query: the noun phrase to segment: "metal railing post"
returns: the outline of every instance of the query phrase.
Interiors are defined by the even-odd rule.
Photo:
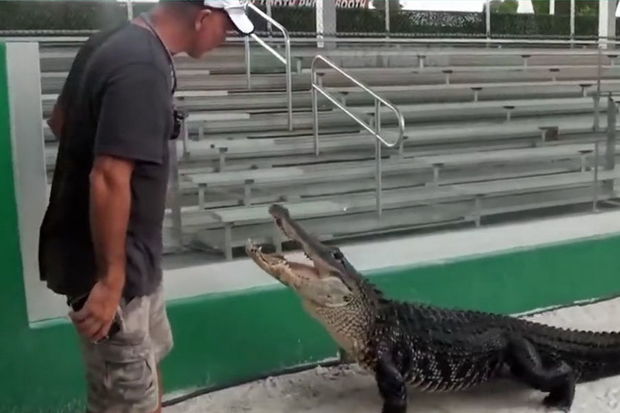
[[[594,169],[593,180],[593,198],[592,200],[593,204],[592,209],[593,207],[593,212],[597,212],[598,198],[598,175],[599,169],[598,171],[599,159],[599,140],[595,141],[594,156],[594,164],[593,171]]]
[[[378,217],[381,218],[382,214],[382,158],[381,143],[377,138],[375,147],[376,165],[376,206]],[[381,133],[381,104],[379,100],[375,99],[375,114],[374,118],[375,122],[375,130],[378,135]]]
[[[292,72],[291,51],[291,47],[290,38],[286,37],[285,40],[286,68],[285,66],[286,74],[286,83],[288,106],[287,105],[288,113],[288,123],[289,131],[293,131],[293,114],[292,103],[293,99],[292,94]]]
[[[285,55],[284,57],[254,33],[250,36],[264,48],[285,65],[286,86],[288,102],[288,127],[291,132],[293,129],[292,92],[291,41],[288,31],[279,23],[270,16],[265,13],[252,3],[248,3],[247,7],[253,10],[262,18],[279,30],[283,34],[285,45]],[[248,79],[248,85],[251,84],[251,77],[250,70],[251,62],[249,50],[249,40],[246,36],[246,72]]]
[[[315,156],[319,156],[320,152],[319,145],[319,130],[318,107],[318,98],[316,86],[318,83],[317,79],[317,75],[313,67],[311,74],[311,92],[312,100],[313,122],[314,144],[314,148]]]
[[[389,37],[390,31],[390,1],[388,0],[384,0],[385,2],[385,25],[386,37]]]
[[[247,89],[250,90],[252,89],[251,78],[251,58],[250,39],[247,35],[244,39],[245,49],[245,57],[246,73]]]
[[[597,51],[597,56],[598,60],[597,65],[597,87],[595,95],[593,97],[594,103],[593,124],[593,128],[594,132],[598,132],[600,129],[599,109],[600,105],[601,85],[602,69],[602,52],[599,44]]]
[[[314,124],[314,144],[315,154],[319,156],[318,107],[318,95],[319,93],[360,125],[374,137],[376,141],[375,151],[376,157],[376,204],[379,217],[382,215],[382,145],[391,148],[400,148],[404,138],[405,122],[403,115],[394,105],[384,99],[369,88],[324,57],[320,55],[316,55],[313,60],[311,66],[311,88]],[[318,79],[316,66],[318,61],[322,61],[335,70],[344,77],[362,89],[374,98],[375,105],[373,114],[374,124],[369,125],[355,114],[350,111],[341,101],[340,96],[336,97],[332,96],[324,90]],[[382,130],[381,123],[381,105],[385,106],[395,114],[398,123],[399,131],[397,140],[391,143],[387,142],[381,135]]]
[[[271,0],[266,0],[266,10],[267,14],[271,19],[272,17]],[[267,21],[267,28],[269,39],[271,39],[272,35],[272,26],[270,21]]]
[[[615,169],[615,159],[616,137],[616,109],[617,111],[616,103],[611,93],[610,93],[608,97],[607,112],[607,143],[606,152],[605,169],[610,170]]]
[[[177,146],[178,145],[177,140],[169,140],[169,150],[170,164],[168,180],[169,178],[169,189],[167,192],[167,202],[170,208],[173,233],[173,238],[175,238],[177,248],[182,249],[183,247],[183,236],[182,217],[180,195],[180,185],[178,159]],[[186,136],[187,132],[187,125],[185,121],[181,122],[183,136]]]
[[[575,30],[576,24],[575,25],[576,15],[576,7],[575,0],[570,0],[570,31],[571,47],[575,46],[574,45],[575,36],[576,28]]]
[[[128,21],[129,21],[133,20],[134,16],[133,9],[133,0],[126,0],[127,14]]]
[[[491,39],[491,2],[490,0],[486,0],[486,2],[485,27],[487,40]]]

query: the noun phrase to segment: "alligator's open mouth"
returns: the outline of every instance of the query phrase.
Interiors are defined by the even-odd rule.
[[[251,259],[262,269],[276,278],[283,283],[290,286],[293,273],[296,277],[311,278],[321,278],[321,273],[312,260],[306,255],[307,258],[302,262],[293,261],[286,258],[284,255],[276,253],[267,253],[263,252],[262,247],[248,240],[246,244],[246,252]]]
[[[273,205],[268,209],[275,223],[283,234],[300,245],[307,259],[302,262],[296,262],[289,260],[281,254],[263,252],[261,247],[248,240],[246,247],[246,253],[263,269],[283,282],[281,272],[286,271],[293,271],[305,277],[324,277],[334,272],[338,264],[333,257],[336,252],[340,254],[338,250],[324,245],[315,237],[308,233],[290,217],[288,210],[278,205]]]
[[[283,284],[295,290],[305,301],[324,308],[338,308],[346,306],[352,302],[354,289],[353,285],[357,282],[355,270],[351,268],[338,248],[326,246],[315,237],[306,232],[301,226],[290,217],[287,209],[278,205],[272,205],[269,211],[280,230],[290,239],[300,244],[307,258],[306,262],[294,262],[277,253],[270,254],[263,252],[261,247],[248,240],[246,247],[247,254],[259,267]]]

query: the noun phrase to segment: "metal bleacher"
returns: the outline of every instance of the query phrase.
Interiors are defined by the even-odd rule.
[[[244,49],[233,43],[198,61],[178,56],[179,90],[176,95],[177,105],[188,113],[184,138],[177,141],[178,193],[173,194],[179,208],[170,207],[165,220],[167,251],[210,250],[230,260],[248,237],[275,243],[279,250],[282,242],[269,219],[267,208],[272,202],[282,202],[317,235],[326,240],[402,232],[420,228],[457,224],[481,225],[483,217],[523,214],[550,208],[587,207],[616,198],[613,183],[620,173],[615,167],[616,150],[606,123],[594,127],[594,112],[615,122],[615,102],[592,105],[598,89],[620,93],[620,70],[613,50],[597,53],[595,49],[526,47],[504,48],[411,43],[350,44],[343,40],[325,50],[309,42],[293,44],[292,96],[293,130],[288,125],[286,82],[283,66],[261,47],[252,47],[252,88],[248,88]],[[399,108],[406,124],[402,146],[381,151],[382,213],[377,215],[375,137],[320,94],[318,99],[321,151],[316,156],[311,89],[313,58],[319,53]],[[78,46],[41,44],[43,121],[49,114]],[[318,85],[354,115],[372,124],[375,113],[374,99],[327,66],[317,70]],[[384,108],[381,112],[382,135],[389,141],[398,136],[398,117]],[[44,122],[48,173],[54,169],[56,142]]]

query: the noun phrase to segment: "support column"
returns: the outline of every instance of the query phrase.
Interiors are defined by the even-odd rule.
[[[555,0],[550,0],[549,10],[549,14],[551,15],[555,15]]]
[[[50,292],[39,279],[38,259],[36,252],[38,248],[39,227],[44,214],[48,198],[46,163],[42,116],[40,58],[38,44],[34,42],[15,42],[6,44],[8,104],[10,110],[11,142],[13,161],[13,171],[18,218],[19,238],[22,255],[23,280],[29,321],[33,321],[50,318],[50,314],[58,309],[62,310],[66,308],[61,297]]]
[[[575,36],[575,30],[576,10],[576,5],[575,0],[571,0],[570,3],[570,36],[571,40],[574,40]]]
[[[324,38],[324,34],[332,35],[336,33],[336,0],[316,0],[316,21],[317,43],[317,47],[322,48],[331,48],[333,45],[329,43],[325,45]]]
[[[486,25],[485,23],[486,35],[488,40],[491,36],[491,0],[486,0],[486,8],[485,6],[486,12]]]
[[[599,43],[602,48],[613,48],[613,43],[609,43],[609,38],[615,37],[616,25],[616,12],[617,0],[599,0]]]
[[[129,21],[133,20],[134,16],[133,9],[133,0],[127,0],[126,4],[127,10],[127,16]]]
[[[385,31],[388,37],[391,30],[390,25],[390,2],[389,0],[385,0]]]
[[[270,17],[272,18],[272,7],[271,9],[272,0],[266,0],[266,14]],[[271,23],[272,22],[267,22],[267,26],[268,36],[271,40],[272,35],[272,31],[273,29]]]

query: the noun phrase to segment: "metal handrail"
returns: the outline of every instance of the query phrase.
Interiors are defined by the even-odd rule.
[[[376,158],[376,182],[377,212],[380,217],[382,213],[382,168],[381,145],[391,148],[399,147],[402,152],[402,144],[404,139],[405,125],[405,121],[403,116],[399,109],[373,91],[368,87],[337,66],[332,62],[321,55],[316,55],[312,61],[311,70],[311,87],[313,114],[314,146],[316,156],[320,155],[319,139],[318,98],[317,93],[320,93],[332,103],[343,111],[360,125],[374,136],[376,140],[375,154]],[[323,89],[318,80],[316,64],[318,61],[322,61],[350,81],[373,97],[375,102],[374,125],[370,126],[349,110],[336,99]],[[394,142],[390,143],[381,136],[381,106],[382,104],[393,112],[397,117],[399,129],[398,139]]]
[[[284,37],[285,49],[285,56],[283,56],[254,33],[251,36],[254,40],[274,56],[278,60],[285,65],[286,77],[286,85],[288,104],[288,126],[290,131],[293,131],[292,99],[292,81],[291,48],[291,40],[288,31],[279,23],[274,19],[265,13],[252,3],[248,3],[247,7],[255,11],[261,17],[280,31]],[[251,63],[250,40],[247,35],[244,40],[245,44],[245,57],[247,81],[248,89],[251,89]]]
[[[467,38],[406,36],[400,37],[393,37],[396,33],[391,33],[392,38],[380,37],[380,33],[372,33],[377,37],[340,37],[323,34],[323,41],[333,43],[392,43],[396,44],[407,43],[440,44],[448,43],[485,45],[490,44],[517,44],[540,45],[590,45],[594,46],[598,45],[603,38],[598,39],[593,36],[591,40],[545,39],[519,38],[492,38],[488,39],[483,37]],[[299,42],[316,43],[316,38],[300,38],[292,39],[293,42]],[[614,45],[620,43],[620,38],[610,38],[608,44]],[[294,34],[299,34],[295,31]]]

